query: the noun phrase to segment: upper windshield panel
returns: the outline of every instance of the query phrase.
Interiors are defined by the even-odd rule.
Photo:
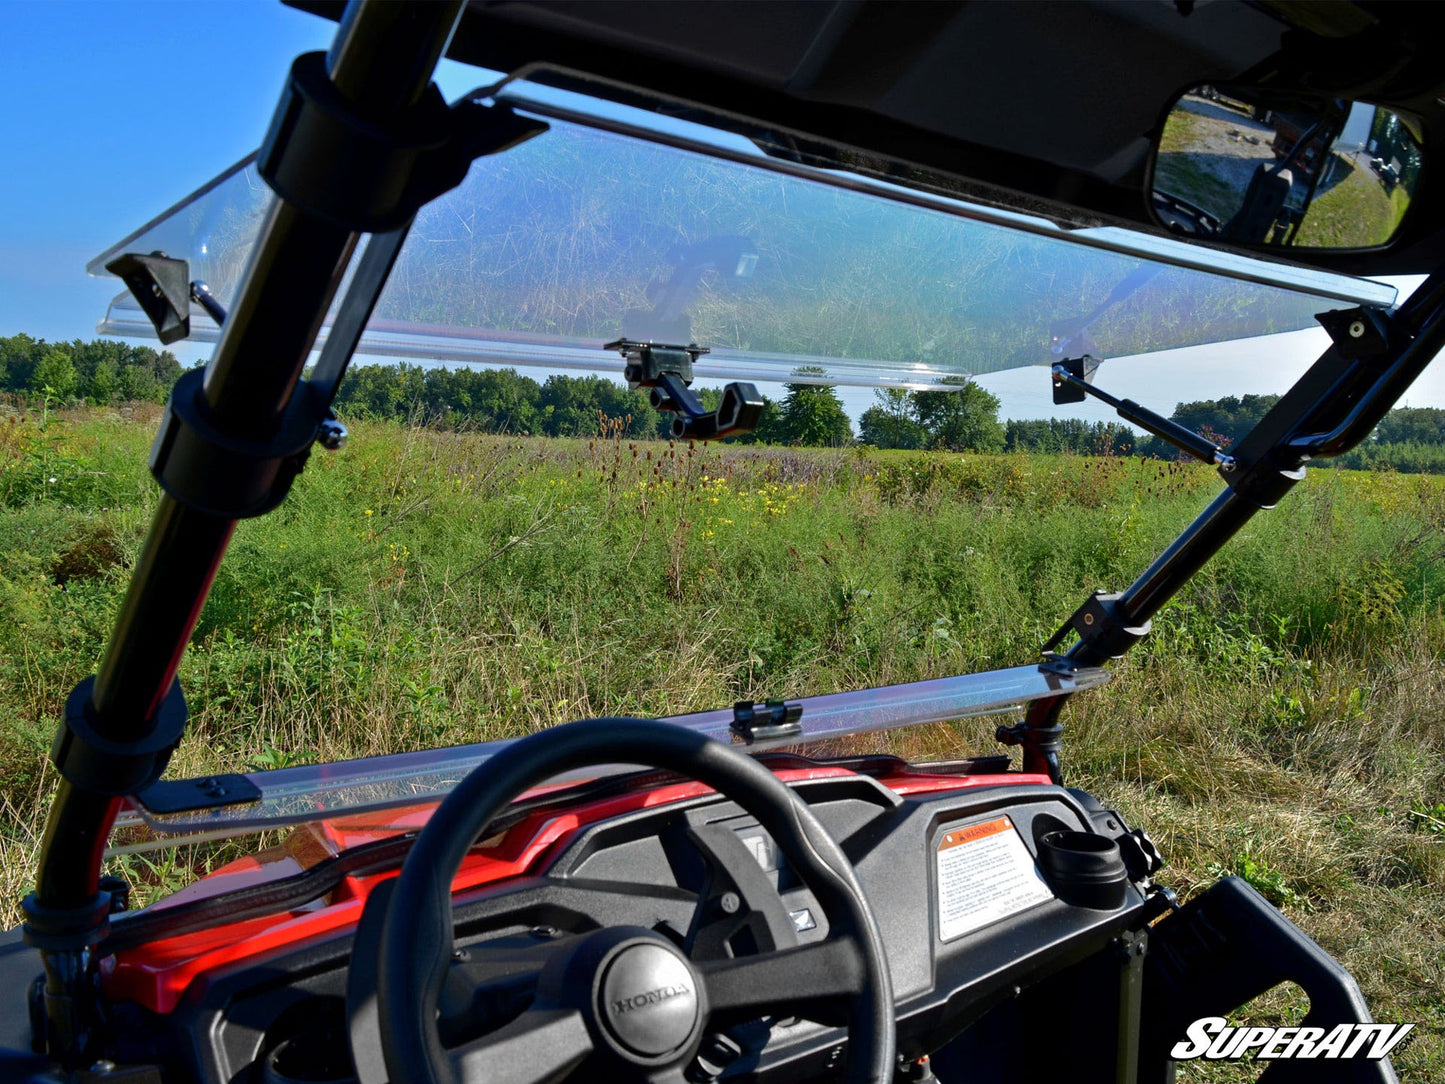
[[[621,358],[601,345],[618,337],[708,346],[696,369],[701,377],[804,380],[880,386],[930,387],[946,380],[1049,362],[1061,354],[1128,355],[1304,328],[1334,297],[1391,293],[1387,287],[1292,269],[1294,290],[1169,265],[1186,246],[1144,237],[1134,250],[1163,252],[1166,260],[1140,259],[1113,230],[1066,232],[1050,224],[905,192],[888,185],[810,171],[732,152],[732,159],[552,116],[548,132],[510,151],[477,161],[462,186],[420,214],[363,339],[362,352],[445,361],[621,371]],[[94,273],[117,251],[162,251],[191,260],[191,273],[229,305],[268,203],[268,189],[245,163],[94,262]],[[100,330],[135,335],[147,326],[136,306],[119,297]],[[215,326],[197,309],[192,337],[214,337]],[[1275,274],[1267,264],[1254,264],[1254,274]]]

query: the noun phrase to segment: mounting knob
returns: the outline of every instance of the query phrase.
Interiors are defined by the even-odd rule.
[[[317,434],[317,442],[325,449],[329,451],[340,450],[345,444],[349,436],[348,430],[340,421],[333,417],[329,417],[320,423]]]

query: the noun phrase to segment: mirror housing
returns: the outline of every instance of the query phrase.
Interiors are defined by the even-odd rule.
[[[1148,171],[1149,210],[1156,223],[1173,233],[1265,251],[1374,249],[1390,244],[1417,191],[1423,166],[1420,137],[1415,124],[1396,112],[1368,103],[1318,97],[1285,96],[1256,88],[1205,84],[1185,91],[1174,101],[1160,129]]]

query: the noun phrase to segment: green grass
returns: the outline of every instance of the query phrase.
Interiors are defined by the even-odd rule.
[[[1302,246],[1332,248],[1372,247],[1382,244],[1393,234],[1408,207],[1409,197],[1402,184],[1387,193],[1378,176],[1369,167],[1356,167],[1342,158],[1340,165],[1348,171],[1342,180],[1313,200],[1299,227],[1294,243]]]
[[[1138,460],[698,447],[606,440],[506,439],[359,423],[345,452],[315,455],[283,508],[239,528],[181,669],[193,723],[171,769],[176,775],[369,754],[525,733],[563,720],[606,713],[664,714],[1024,663],[1091,589],[1124,587],[1221,486],[1207,467]],[[1403,1079],[1445,1081],[1445,815],[1445,624],[1441,526],[1445,524],[1445,478],[1316,470],[1277,510],[1257,517],[1155,622],[1155,630],[1100,693],[1078,697],[1065,712],[1068,782],[1089,788],[1149,830],[1169,860],[1163,878],[1186,899],[1226,871],[1245,875],[1353,971],[1378,1017],[1423,1025],[1398,1065]],[[8,926],[30,879],[52,775],[45,754],[66,693],[95,667],[156,497],[143,465],[157,416],[97,412],[0,420],[0,886]],[[893,733],[872,743],[917,757],[993,751],[994,718]],[[208,867],[216,850],[116,864],[146,898]],[[1297,1012],[1287,990],[1252,1008],[1260,1022]],[[1188,1068],[1182,1079],[1218,1079],[1224,1068]]]

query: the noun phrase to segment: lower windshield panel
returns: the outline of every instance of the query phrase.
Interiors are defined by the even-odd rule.
[[[517,739],[510,739],[326,764],[293,767],[247,774],[261,794],[259,801],[172,814],[154,814],[132,797],[115,822],[122,841],[110,853],[125,853],[288,826],[308,821],[380,810],[442,798],[469,772]],[[1017,710],[1023,703],[1096,687],[1109,681],[1109,671],[1091,667],[1063,675],[1035,665],[800,699],[788,703],[801,706],[801,734],[744,743],[733,731],[734,712],[727,709],[676,716],[662,720],[758,752],[853,735]],[[637,765],[600,765],[557,777],[557,781],[604,777],[636,769]]]

